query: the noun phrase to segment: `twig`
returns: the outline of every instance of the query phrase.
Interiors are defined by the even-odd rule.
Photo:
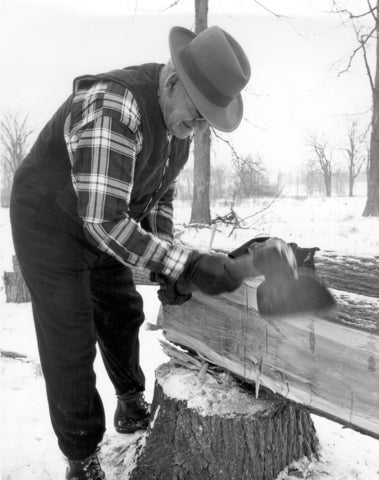
[[[249,216],[242,219],[242,222],[246,221],[247,219],[252,218],[256,216],[269,208],[276,202],[281,195],[283,191],[284,187],[283,186],[280,190],[268,205],[267,205],[263,208],[259,210],[253,214]]]
[[[261,3],[257,0],[254,0],[256,4],[260,6],[263,9],[277,18],[280,19],[284,18],[285,19],[290,19],[291,17],[284,15],[275,13],[275,12],[271,10],[266,6]]]

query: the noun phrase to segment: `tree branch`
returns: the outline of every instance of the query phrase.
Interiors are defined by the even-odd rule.
[[[362,50],[365,57],[366,53],[365,47],[370,38],[372,37],[376,29],[376,26],[371,30],[369,34],[360,36],[360,32],[359,32],[354,25],[354,30],[357,37],[358,43],[359,41],[359,46],[355,48],[351,54],[350,54],[348,63],[344,70],[340,71],[337,76],[339,77],[350,70],[353,61],[357,53]],[[370,85],[372,85],[372,78],[368,63],[366,65],[366,69],[368,69],[368,73],[370,80]],[[366,59],[367,62],[367,56]]]
[[[367,3],[369,7],[369,10],[374,19],[375,22],[377,22],[377,13],[376,16],[374,12],[377,10],[377,7],[372,7],[370,0],[367,0]]]
[[[280,19],[284,18],[285,19],[290,19],[291,17],[284,15],[275,13],[275,12],[271,10],[266,6],[259,1],[257,0],[255,0],[253,1],[263,9],[269,13],[273,15],[277,18]]]
[[[372,93],[374,94],[375,90],[375,85],[372,76],[369,64],[368,62],[367,53],[365,45],[366,44],[362,44],[363,56],[366,69],[366,72],[369,78],[369,81]]]
[[[369,0],[367,0],[368,5],[369,9],[366,12],[358,14],[353,14],[350,10],[343,8],[341,8],[336,0],[333,0],[332,5],[333,3],[334,9],[334,13],[342,14],[343,15],[347,15],[350,20],[359,19],[371,14],[374,15],[374,11],[376,11],[378,7],[372,7]],[[375,15],[374,18],[376,18]]]
[[[170,9],[176,6],[180,3],[181,3],[181,0],[176,0],[174,1],[167,7],[162,10],[163,11],[169,10]]]
[[[242,156],[237,152],[232,143],[232,142],[226,139],[220,135],[218,133],[212,126],[211,129],[214,136],[226,144],[230,149],[232,153],[233,158],[236,159],[243,160]]]

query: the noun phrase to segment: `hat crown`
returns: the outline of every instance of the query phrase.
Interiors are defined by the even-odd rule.
[[[241,47],[232,37],[219,27],[215,26],[205,30],[198,35],[179,53],[185,70],[196,80],[199,88],[210,100],[214,100],[216,104],[223,107],[228,105],[241,91],[246,85],[250,78],[250,66],[247,58]]]
[[[173,27],[170,31],[169,41],[171,56],[178,75],[187,93],[200,113],[212,126],[223,131],[233,131],[241,121],[243,110],[241,91],[247,84],[250,78],[251,71],[248,59],[242,48],[234,38],[218,26],[213,26],[196,35],[191,31],[182,27]]]

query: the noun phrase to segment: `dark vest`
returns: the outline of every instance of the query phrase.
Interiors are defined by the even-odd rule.
[[[94,76],[86,76],[76,79],[74,85],[84,86],[87,81],[89,85],[96,81],[105,80],[117,82],[129,89],[136,99],[141,115],[143,139],[143,147],[136,160],[133,188],[128,213],[133,219],[140,221],[164,194],[171,183],[177,176],[188,159],[190,139],[182,140],[172,137],[170,153],[168,149],[167,133],[158,101],[158,86],[161,64],[145,64],[140,66],[130,67]],[[71,166],[63,134],[65,121],[72,109],[72,94],[58,110],[41,132],[21,168],[31,167],[38,170],[46,189],[46,200],[42,215],[44,223],[53,223],[60,222],[65,231],[74,222],[82,228],[82,222],[78,215],[76,202],[77,198],[72,185],[71,176]],[[62,209],[70,218],[62,218],[59,214]]]

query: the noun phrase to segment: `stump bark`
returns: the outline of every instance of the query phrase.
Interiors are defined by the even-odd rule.
[[[317,456],[318,442],[313,423],[307,409],[270,392],[261,389],[258,400],[252,388],[238,382],[228,374],[224,374],[229,380],[227,384],[219,384],[217,379],[207,373],[199,385],[199,376],[190,369],[176,366],[172,361],[159,367],[156,372],[156,380],[150,427],[147,432],[145,444],[138,456],[135,467],[129,480],[274,480],[280,472],[293,461],[305,456],[310,457]]]

